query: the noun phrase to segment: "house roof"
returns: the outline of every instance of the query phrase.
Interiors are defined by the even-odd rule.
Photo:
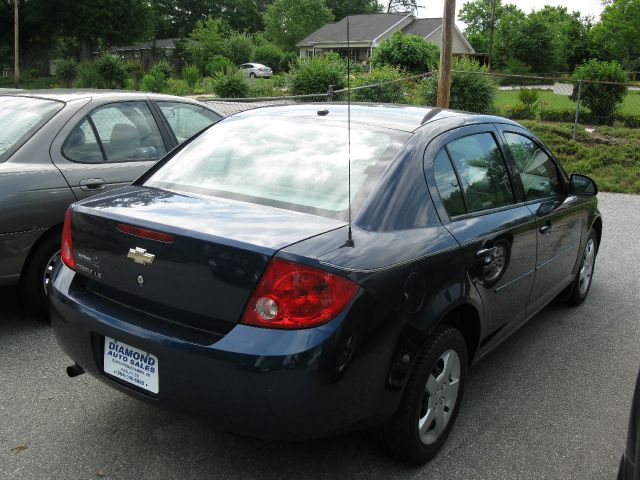
[[[409,16],[411,14],[401,13],[377,13],[373,14],[362,14],[349,16],[349,30],[351,42],[371,42],[384,33]],[[339,21],[334,23],[328,23],[299,42],[298,45],[306,45],[329,42],[347,42],[347,21],[346,17]]]
[[[148,50],[153,48],[154,41],[148,41],[146,42],[140,42],[132,45],[120,46],[115,46],[111,47],[110,51],[120,51],[143,50]],[[155,47],[162,49],[175,49],[175,43],[179,39],[173,38],[171,39],[159,39],[155,40]]]
[[[412,34],[420,36],[425,37],[429,35],[438,29],[442,24],[442,18],[424,18],[422,19],[417,19],[407,26],[402,29],[403,33],[408,34]]]

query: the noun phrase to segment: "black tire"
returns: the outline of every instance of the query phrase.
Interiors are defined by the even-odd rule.
[[[588,237],[581,255],[581,262],[578,271],[574,280],[566,290],[566,301],[569,306],[577,306],[583,303],[587,297],[591,286],[593,273],[595,270],[595,261],[598,249],[598,241],[595,231],[591,230]],[[585,262],[587,262],[589,257],[589,253],[590,241],[593,249],[590,272],[588,276],[588,283],[584,289],[583,284],[585,278],[581,273],[585,267]]]
[[[48,320],[48,308],[47,295],[45,285],[45,270],[50,266],[49,263],[53,256],[59,254],[61,241],[60,232],[51,234],[37,245],[35,247],[30,256],[21,280],[21,298],[24,305],[29,312],[45,320]]]
[[[256,74],[252,72],[249,74],[250,79],[251,78],[256,78]]]
[[[444,444],[455,422],[462,401],[467,372],[467,348],[463,335],[456,329],[445,325],[438,328],[429,339],[420,351],[408,380],[403,396],[397,411],[380,429],[379,435],[382,447],[391,456],[401,461],[416,465],[422,465],[431,459]],[[427,392],[428,379],[433,375],[435,379],[443,355],[450,351],[456,352],[459,362],[459,381],[457,395],[448,419],[444,421],[445,426],[429,445],[424,442],[420,433],[418,423],[421,418],[428,418],[425,408],[430,396]],[[434,427],[428,431],[434,433],[436,420],[431,423]]]

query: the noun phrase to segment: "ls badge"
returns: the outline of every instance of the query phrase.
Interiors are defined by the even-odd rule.
[[[147,253],[146,249],[137,247],[134,249],[130,249],[126,257],[132,259],[135,263],[143,265],[151,264],[155,258],[155,254]]]

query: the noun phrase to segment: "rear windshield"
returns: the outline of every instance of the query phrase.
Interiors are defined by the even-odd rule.
[[[172,158],[144,183],[148,186],[246,201],[339,219],[346,219],[348,215],[349,162],[347,125],[323,119],[314,120],[286,117],[230,117],[213,126]],[[385,169],[411,134],[404,132],[353,124],[351,130],[351,192],[354,216],[369,195]]]
[[[24,97],[0,96],[0,163],[5,160],[35,132],[58,112],[62,109],[64,104],[60,102],[34,98]]]

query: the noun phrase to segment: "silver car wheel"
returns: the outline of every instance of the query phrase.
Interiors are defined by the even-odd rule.
[[[594,240],[590,238],[585,247],[581,267],[579,273],[579,294],[584,295],[587,291],[591,282],[595,260],[595,244]]]
[[[55,267],[60,259],[61,255],[61,251],[59,250],[53,254],[47,262],[43,274],[43,285],[45,296],[48,296],[48,289],[51,278],[52,273]]]
[[[449,349],[440,356],[434,368],[429,374],[426,384],[418,425],[420,437],[423,443],[429,445],[437,441],[451,419],[457,399],[460,385],[461,365],[460,358],[456,351]]]

